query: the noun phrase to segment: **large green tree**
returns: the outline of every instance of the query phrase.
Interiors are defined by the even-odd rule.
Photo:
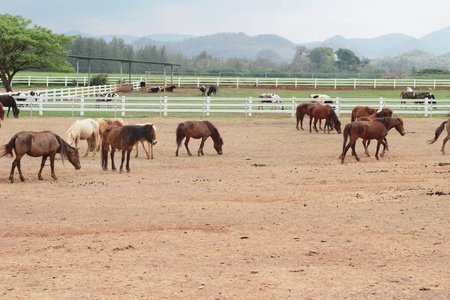
[[[69,53],[65,49],[65,45],[72,43],[74,37],[69,37],[62,34],[55,34],[51,30],[35,25],[31,27],[31,20],[27,20],[20,16],[13,16],[8,14],[0,15],[0,77],[7,92],[12,91],[11,83],[14,76],[20,71],[28,69],[55,71],[63,71],[61,72],[73,71],[73,67],[68,62],[64,56]]]
[[[336,63],[340,71],[356,71],[358,67],[359,67],[361,63],[359,58],[354,54],[354,52],[348,49],[343,49],[339,48],[335,53],[336,54],[338,59]]]

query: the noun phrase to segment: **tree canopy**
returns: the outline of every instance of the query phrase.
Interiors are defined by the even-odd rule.
[[[40,70],[59,71],[64,72],[73,71],[73,67],[69,64],[64,55],[69,53],[64,47],[73,42],[73,37],[69,37],[62,34],[55,34],[51,30],[35,25],[30,28],[31,20],[27,20],[20,16],[13,16],[8,14],[4,14],[0,16],[0,77],[4,86],[7,91],[12,91],[11,83],[14,76],[20,71],[31,69]]]

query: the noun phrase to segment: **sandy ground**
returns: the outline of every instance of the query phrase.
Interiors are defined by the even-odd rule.
[[[12,158],[0,158],[0,299],[136,299],[450,299],[450,185],[450,166],[438,163],[450,163],[450,144],[446,157],[440,153],[443,136],[432,146],[425,142],[433,137],[435,128],[445,119],[405,119],[406,136],[402,137],[394,129],[389,135],[390,151],[380,161],[362,154],[362,145],[358,142],[359,163],[349,154],[343,166],[338,159],[342,146],[342,135],[297,131],[292,119],[210,119],[218,128],[225,142],[223,156],[217,155],[210,139],[205,143],[205,157],[187,156],[183,148],[175,158],[175,128],[182,119],[172,118],[150,120],[157,124],[158,136],[154,160],[147,160],[140,150],[140,158],[131,158],[131,174],[101,170],[99,155],[82,159],[82,169],[76,170],[68,163],[55,162],[58,181],[51,180],[49,166],[43,170],[44,182],[36,179],[41,159],[27,157],[21,160],[26,182],[20,182],[16,171],[16,184],[8,181]],[[4,145],[17,131],[49,129],[63,136],[74,118],[33,118],[5,119],[0,130],[0,142]],[[191,151],[196,153],[200,141],[192,140]],[[87,145],[82,141],[80,153],[84,153]],[[149,120],[130,119],[130,124]],[[343,124],[349,123],[349,117],[343,117]],[[374,155],[375,144],[369,148]]]

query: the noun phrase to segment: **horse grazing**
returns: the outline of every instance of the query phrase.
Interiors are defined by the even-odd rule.
[[[279,95],[272,93],[267,93],[265,94],[261,94],[260,93],[259,98],[261,98],[260,102],[262,103],[281,104],[281,98]],[[263,106],[259,106],[258,109],[263,109]],[[273,106],[272,109],[276,109],[276,106]],[[281,109],[284,110],[284,106],[281,106]]]
[[[202,96],[205,96],[206,90],[206,88],[203,84],[199,89],[199,90],[202,94]]]
[[[374,109],[368,106],[357,106],[353,108],[351,118],[351,122],[355,121],[359,118],[364,117],[375,114],[377,111],[377,109]]]
[[[299,104],[296,109],[296,117],[297,123],[296,127],[298,131],[299,129],[299,124],[300,122],[300,127],[303,131],[303,121],[304,117],[308,112],[308,108],[313,105],[317,105],[317,103],[301,103],[303,104]],[[319,123],[319,127],[321,130],[321,123]],[[321,122],[321,120],[318,121]]]
[[[10,95],[6,95],[8,94],[4,95],[0,95],[0,102],[2,103],[3,107],[8,107],[7,117],[9,117],[9,113],[12,108],[14,118],[18,118],[19,114],[20,111],[14,98]]]
[[[60,152],[62,162],[64,162],[64,156],[67,157],[70,162],[77,170],[81,168],[78,150],[65,142],[62,138],[50,131],[37,132],[27,131],[22,131],[13,136],[8,144],[4,145],[2,153],[0,155],[2,157],[9,155],[13,156],[13,150],[15,153],[16,157],[13,161],[9,178],[12,183],[14,182],[14,170],[17,167],[21,181],[26,181],[21,170],[21,158],[26,154],[33,157],[42,157],[41,167],[38,173],[38,179],[43,181],[42,174],[42,170],[48,157],[50,157],[51,175],[53,179],[57,180],[54,170],[54,162],[56,154]]]
[[[145,152],[146,152],[147,158],[148,159],[153,159],[153,145],[157,143],[156,132],[156,126],[152,123],[148,122],[148,123],[135,124],[138,125],[142,126],[145,125],[152,125],[151,130],[154,132],[152,132],[154,139],[154,143],[152,143],[148,142],[145,138],[142,138],[140,141]],[[137,158],[138,157],[139,141],[137,141],[135,147],[136,145],[136,153],[135,157]],[[148,146],[148,152],[147,150],[144,143],[147,142]],[[150,155],[149,153],[150,151]]]
[[[330,127],[331,129],[335,128],[338,133],[341,134],[341,123],[338,118],[332,107],[329,105],[316,104],[318,105],[312,105],[307,108],[307,113],[310,117],[310,123],[309,121],[310,128],[310,132],[312,132],[311,127],[313,119],[314,121],[314,128],[316,132],[318,132],[317,127],[317,121],[321,119],[325,119],[324,133],[328,126],[328,133],[330,133]]]
[[[122,173],[125,156],[125,151],[127,154],[127,158],[126,167],[128,174],[131,170],[129,166],[130,154],[134,145],[143,138],[154,145],[156,142],[153,135],[152,125],[146,125],[142,126],[136,125],[125,125],[123,127],[112,125],[107,128],[103,134],[102,147],[102,166],[103,170],[107,170],[108,160],[108,153],[110,145],[111,147],[111,156],[112,170],[116,170],[114,159],[114,154],[116,149],[122,149],[122,156],[120,168],[120,173]]]
[[[182,142],[184,138],[186,138],[185,145],[188,155],[191,156],[192,154],[189,149],[188,146],[191,137],[195,139],[202,139],[198,152],[198,156],[204,155],[203,150],[204,144],[206,139],[210,136],[214,142],[214,148],[220,156],[222,153],[223,140],[220,135],[217,129],[213,124],[208,121],[187,121],[178,125],[176,132],[176,137],[177,145],[176,156],[178,156],[178,152]]]
[[[211,96],[209,95],[214,94],[214,96],[217,92],[218,91],[218,87],[215,85],[211,85],[208,90],[207,95],[207,96]]]
[[[101,145],[102,137],[104,132],[109,126],[114,125],[122,127],[123,126],[128,124],[126,121],[120,118],[113,118],[111,119],[101,118],[97,120],[97,122],[99,126],[99,140],[97,149],[99,152]]]
[[[82,120],[78,120],[67,130],[65,140],[68,144],[78,149],[78,144],[80,140],[87,140],[88,147],[84,157],[88,156],[89,151],[93,149],[93,155],[96,155],[97,144],[99,141],[99,125],[95,120],[91,119],[86,119]]]
[[[380,118],[373,121],[357,121],[347,124],[344,129],[343,150],[339,158],[341,159],[341,163],[344,163],[346,153],[351,146],[352,152],[355,156],[356,160],[360,160],[356,152],[355,147],[356,140],[360,138],[367,140],[377,139],[378,143],[375,157],[379,161],[379,156],[378,156],[380,145],[384,146],[383,152],[379,155],[383,158],[386,148],[386,136],[391,128],[395,128],[403,137],[406,133],[403,127],[403,120],[400,118]],[[350,141],[346,144],[349,137],[350,137]]]
[[[447,137],[444,139],[443,144],[441,150],[442,154],[445,154],[445,146],[446,142],[450,139],[450,119],[447,119],[449,120],[443,122],[435,131],[435,137],[427,142],[430,144],[432,144],[437,141],[437,140],[444,129],[444,127],[446,128],[447,132]]]

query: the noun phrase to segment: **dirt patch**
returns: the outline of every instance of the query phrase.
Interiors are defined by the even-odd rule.
[[[0,185],[2,189],[0,205],[0,294],[6,299],[18,298],[175,299],[285,299],[387,298],[445,299],[450,297],[448,258],[450,229],[449,166],[440,163],[450,162],[450,157],[440,153],[441,140],[430,146],[426,141],[434,136],[434,130],[444,119],[405,119],[406,136],[402,137],[393,130],[388,136],[390,150],[379,162],[374,158],[375,142],[370,147],[371,157],[364,157],[360,141],[357,146],[361,162],[348,155],[343,166],[338,158],[342,149],[342,135],[297,131],[292,119],[210,119],[218,128],[225,142],[223,155],[217,155],[210,139],[205,143],[205,157],[187,156],[184,147],[176,158],[175,130],[178,123],[186,120],[174,118],[158,119],[129,119],[130,123],[154,122],[158,130],[158,143],[155,147],[155,160],[146,160],[143,150],[138,158],[131,157],[131,174],[101,170],[100,156],[83,158],[81,169],[77,171],[68,163],[55,162],[58,181],[51,180],[49,166],[43,168],[44,181],[36,180],[41,159],[26,157],[22,160],[25,182],[9,183],[8,179],[12,158],[0,158]],[[17,131],[49,129],[62,136],[75,119],[67,118],[33,118],[5,119],[0,130],[0,143],[5,144]],[[195,154],[200,141],[190,140],[191,151]],[[83,141],[79,153],[84,153],[87,144]],[[116,153],[116,164],[120,163],[120,154]]]

